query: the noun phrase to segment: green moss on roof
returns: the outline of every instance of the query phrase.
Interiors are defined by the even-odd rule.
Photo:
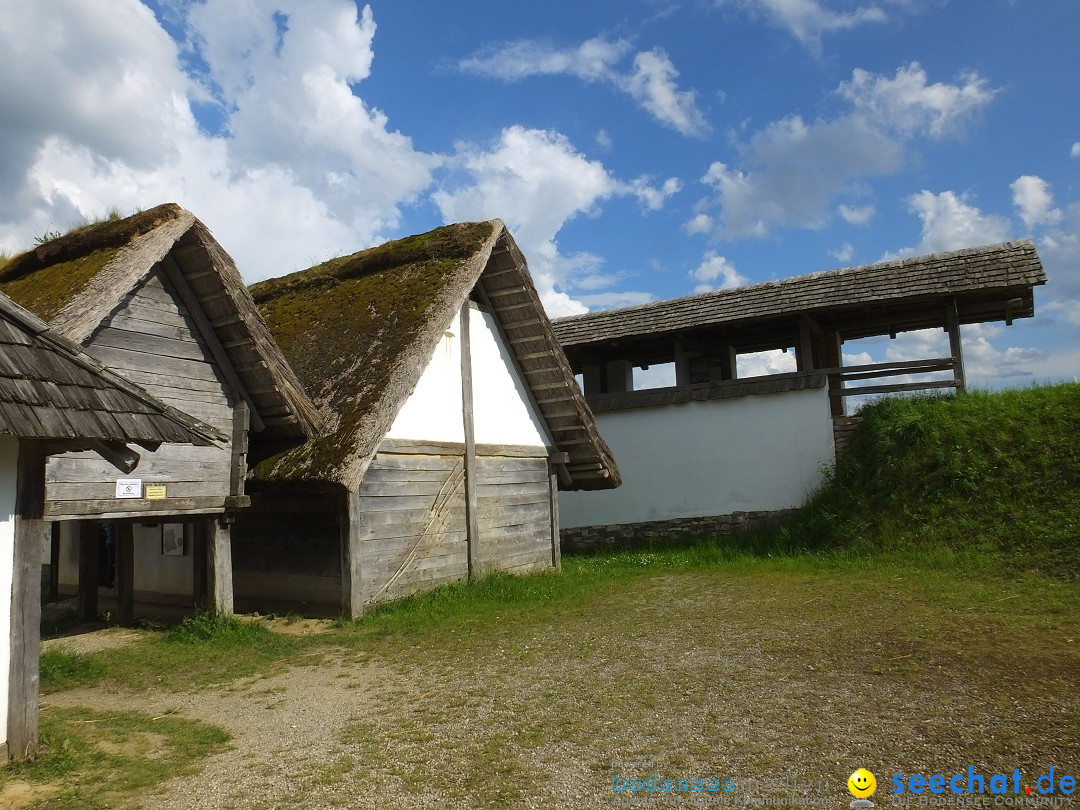
[[[0,267],[0,291],[45,320],[53,319],[116,255],[119,250],[136,238],[181,215],[184,211],[176,204],[164,204],[124,219],[112,220],[79,228],[12,258]]]
[[[431,317],[444,306],[459,277],[463,262],[476,254],[493,232],[491,222],[451,225],[327,262],[308,270],[253,285],[250,291],[280,348],[312,398],[339,418],[336,428],[298,448],[263,461],[255,469],[255,478],[335,480],[335,472],[357,451],[363,429],[375,415],[396,374],[406,368],[419,340],[430,330]]]

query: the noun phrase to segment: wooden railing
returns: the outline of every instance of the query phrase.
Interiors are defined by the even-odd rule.
[[[844,397],[863,395],[948,388],[956,388],[963,389],[963,385],[956,373],[957,364],[953,357],[922,360],[890,362],[832,368],[824,370],[829,376],[830,396]],[[853,387],[846,387],[845,383],[861,380],[922,374],[943,371],[953,372],[952,379],[883,384]]]

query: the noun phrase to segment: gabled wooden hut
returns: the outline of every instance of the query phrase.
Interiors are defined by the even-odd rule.
[[[257,461],[249,488],[253,506],[237,520],[234,563],[238,598],[331,604],[354,617],[368,604],[489,570],[525,571],[559,564],[557,489],[600,489],[618,486],[619,474],[551,329],[521,254],[502,221],[450,225],[252,286],[252,294],[276,341],[319,408],[325,429],[306,444]]]
[[[44,519],[46,459],[56,453],[82,451],[116,459],[131,459],[136,453],[126,443],[154,444],[165,442],[211,446],[228,441],[222,433],[148,395],[144,390],[108,370],[67,340],[52,332],[45,323],[0,293],[0,758],[34,756],[37,741],[41,550],[47,531]]]
[[[167,404],[191,414],[228,437],[222,444],[197,447],[168,443],[143,453],[137,472],[124,476],[91,451],[67,453],[50,458],[47,470],[45,519],[62,523],[53,551],[61,588],[78,584],[83,615],[96,616],[99,584],[115,588],[121,620],[130,620],[133,600],[170,598],[208,603],[225,612],[232,610],[229,532],[234,513],[248,503],[244,488],[249,442],[301,442],[314,433],[317,414],[266,329],[233,262],[202,223],[190,213],[171,203],[126,218],[85,227],[10,260],[0,271],[0,290],[53,324],[57,332]],[[102,521],[115,526],[115,552],[110,556],[108,539],[99,535]]]

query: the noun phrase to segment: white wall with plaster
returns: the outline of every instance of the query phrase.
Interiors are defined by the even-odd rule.
[[[0,635],[4,640],[0,645],[0,745],[6,743],[8,737],[7,728],[9,689],[9,675],[12,643],[11,607],[14,561],[15,513],[17,485],[17,467],[19,440],[15,437],[0,434]]]
[[[475,441],[479,444],[501,444],[545,447],[546,443],[541,421],[529,402],[524,382],[518,375],[507,346],[503,343],[493,315],[470,308],[470,339],[472,366]],[[387,433],[388,438],[421,441],[464,443],[464,431],[462,415],[460,318],[456,316],[440,340],[427,367]]]
[[[740,511],[775,510],[799,506],[820,483],[835,457],[827,388],[805,390],[599,413],[595,415],[599,431],[611,448],[624,481],[617,490],[560,493],[560,524],[564,528],[722,515]]]
[[[153,594],[181,597],[189,602],[193,591],[193,562],[190,538],[184,542],[182,555],[166,555],[162,553],[162,534],[165,526],[180,526],[180,524],[147,524],[137,523],[133,526],[134,570],[134,592],[146,596]],[[79,537],[78,522],[63,520],[60,524],[58,580],[62,593],[77,593],[79,565]],[[113,588],[100,588],[99,593],[115,595],[115,583]]]

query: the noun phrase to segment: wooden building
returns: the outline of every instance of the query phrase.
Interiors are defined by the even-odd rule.
[[[52,543],[59,588],[78,588],[83,616],[96,617],[99,585],[110,586],[117,596],[120,621],[131,620],[133,599],[169,599],[207,604],[224,613],[232,610],[229,528],[236,512],[249,503],[244,491],[247,450],[263,442],[301,442],[314,433],[317,415],[266,329],[233,262],[201,222],[176,205],[163,205],[124,219],[87,226],[10,260],[0,271],[0,290],[53,325],[58,333],[167,404],[194,416],[226,437],[223,443],[195,447],[167,442],[143,455],[136,473],[122,474],[92,451],[72,452],[51,457],[46,470],[45,519],[59,524]],[[116,542],[102,536],[101,524],[108,524]]]
[[[251,292],[276,341],[319,408],[325,428],[308,443],[253,462],[252,507],[239,517],[233,537],[237,598],[330,604],[350,616],[359,615],[367,604],[491,570],[524,571],[560,565],[557,489],[605,489],[619,485],[619,475],[545,315],[521,253],[501,221],[451,225],[331,261],[305,271],[254,285]]]
[[[211,446],[228,441],[222,433],[148,395],[144,390],[110,371],[7,297],[0,294],[0,757],[33,757],[37,743],[41,552],[48,531],[45,522],[45,475],[47,460],[60,454],[78,451],[116,460],[127,467],[138,464],[140,453],[126,445],[137,442],[143,449],[165,442]]]
[[[704,536],[780,515],[799,505],[818,484],[851,431],[854,418],[844,412],[848,397],[934,389],[964,390],[966,382],[959,325],[1033,317],[1033,288],[1047,280],[1033,243],[1021,241],[838,270],[556,320],[553,327],[575,372],[583,375],[585,395],[602,432],[619,459],[625,482],[618,492],[599,497],[569,492],[561,499],[565,541],[576,547],[633,543],[682,534]],[[847,340],[932,328],[943,329],[949,336],[949,356],[844,367],[841,346]],[[794,351],[796,372],[738,379],[737,355],[772,349]],[[674,363],[675,386],[634,391],[633,369]]]

